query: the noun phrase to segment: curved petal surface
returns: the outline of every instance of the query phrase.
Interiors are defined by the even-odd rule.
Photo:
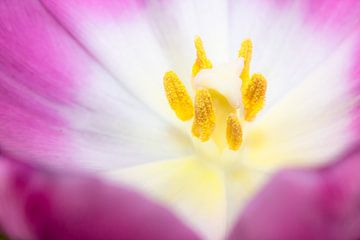
[[[288,160],[288,156],[309,149],[308,160],[317,163],[334,153],[341,151],[355,137],[345,134],[333,150],[326,155],[318,145],[322,141],[332,139],[339,133],[344,133],[356,117],[350,113],[358,97],[349,96],[354,86],[349,78],[359,35],[360,5],[352,0],[341,1],[336,3],[324,1],[282,1],[261,0],[251,1],[222,1],[218,0],[206,1],[137,1],[133,2],[112,0],[106,3],[102,1],[94,0],[89,5],[87,1],[67,1],[41,0],[44,5],[93,55],[97,57],[122,84],[159,113],[169,119],[173,114],[169,111],[161,85],[162,73],[171,68],[178,69],[181,77],[186,83],[194,56],[192,39],[195,34],[202,35],[211,59],[222,62],[231,59],[229,49],[235,56],[242,40],[250,37],[254,43],[253,69],[262,73],[267,77],[269,83],[266,107],[262,114],[270,115],[262,122],[271,122],[262,126],[273,136],[278,137],[250,158],[263,158],[275,144],[286,151],[271,151],[277,160]],[[298,87],[303,90],[294,97],[281,99],[291,90]],[[272,106],[286,101],[286,106],[276,106],[275,115]],[[294,136],[303,135],[300,145]],[[281,131],[285,121],[290,129]],[[303,129],[297,128],[300,121]],[[150,84],[143,84],[147,78]],[[303,146],[302,142],[310,142]],[[293,107],[299,105],[299,110]]]
[[[252,67],[265,75],[269,81],[267,97],[267,105],[275,103],[315,71],[330,57],[336,52],[343,42],[355,37],[359,34],[360,8],[359,2],[354,0],[334,1],[327,1],[297,0],[293,1],[283,0],[269,0],[243,1],[229,1],[230,9],[229,14],[230,22],[230,44],[233,52],[239,48],[239,42],[245,38],[252,38],[254,43],[253,62]],[[347,60],[352,57],[345,52],[343,58]]]
[[[228,239],[266,240],[305,239],[348,240],[360,238],[360,211],[359,207],[360,197],[360,176],[357,171],[360,167],[360,147],[356,146],[351,152],[341,158],[334,164],[324,168],[313,170],[307,169],[285,170],[275,175],[269,183],[256,197],[249,205],[244,212],[239,218]]]
[[[11,237],[15,239],[34,239],[43,240],[52,239],[56,240],[75,239],[86,239],[90,240],[113,239],[199,239],[196,235],[166,209],[125,188],[108,184],[89,176],[79,174],[73,175],[56,172],[49,172],[42,169],[22,164],[18,162],[1,157],[0,162],[0,210],[0,226]]]
[[[290,1],[255,1],[248,3],[241,1],[232,1],[233,11],[231,16],[235,20],[241,18],[235,14],[243,8],[258,12],[264,18],[258,18],[248,15],[249,21],[243,31],[239,31],[239,35],[234,35],[235,42],[247,35],[251,36],[258,41],[259,50],[254,51],[254,65],[265,73],[269,81],[268,98],[268,111],[252,125],[246,143],[249,147],[247,158],[247,163],[258,170],[272,171],[284,166],[305,165],[316,165],[323,164],[346,149],[349,145],[359,140],[358,133],[353,130],[359,128],[359,87],[360,82],[359,71],[360,21],[360,3],[352,0],[338,1]],[[267,23],[267,19],[273,19],[274,23]],[[282,91],[289,86],[288,91]],[[276,104],[272,105],[275,100]]]
[[[9,155],[57,167],[79,166],[87,168],[106,169],[116,166],[135,165],[141,162],[171,158],[188,151],[186,144],[187,139],[182,132],[163,119],[129,92],[92,56],[80,44],[38,1],[11,1],[5,0],[0,3],[0,137],[2,151]],[[164,146],[163,141],[168,142]]]

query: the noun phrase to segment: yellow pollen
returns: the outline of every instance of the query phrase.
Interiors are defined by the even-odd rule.
[[[265,98],[267,86],[267,82],[263,75],[259,74],[254,74],[247,85],[243,92],[242,100],[244,107],[244,116],[245,120],[250,121],[254,119],[259,111],[262,109],[265,103]]]
[[[227,121],[226,137],[228,145],[230,149],[235,151],[239,149],[241,145],[242,141],[242,130],[240,122],[238,118],[235,113],[233,113],[228,116]]]
[[[252,41],[249,39],[245,39],[241,44],[241,48],[240,48],[238,56],[244,58],[244,67],[241,73],[240,77],[242,80],[244,86],[248,82],[250,74],[250,64],[252,56],[252,52],[253,48]]]
[[[169,104],[180,120],[185,121],[193,119],[191,131],[194,137],[198,138],[201,142],[205,142],[211,139],[209,146],[215,145],[220,152],[228,149],[236,151],[241,148],[243,140],[249,143],[250,139],[245,139],[246,133],[243,122],[254,120],[265,104],[265,97],[267,89],[267,81],[264,76],[258,73],[252,74],[250,71],[250,63],[252,59],[253,45],[251,39],[245,39],[241,44],[238,54],[238,60],[229,62],[229,65],[221,65],[213,68],[211,61],[207,57],[206,52],[202,41],[200,37],[196,36],[194,40],[196,51],[196,59],[192,68],[192,85],[195,92],[195,99],[192,99],[183,83],[174,71],[166,72],[163,79],[164,88]],[[209,69],[199,73],[202,69]],[[241,97],[241,104],[239,101]]]
[[[192,100],[185,87],[177,75],[174,71],[170,71],[165,73],[163,80],[165,90],[168,101],[171,107],[174,111],[179,119],[183,121],[189,120],[193,117],[194,113],[194,108]]]
[[[195,116],[194,121],[192,127],[192,134],[203,142],[208,141],[215,127],[215,117],[214,104],[213,104],[210,92],[206,89],[197,90],[195,98]]]
[[[192,71],[192,75],[193,77],[197,75],[197,74],[200,70],[205,69],[212,68],[212,64],[210,60],[207,58],[206,53],[204,48],[203,43],[200,37],[198,36],[197,35],[194,41],[196,50],[197,57],[194,64],[193,63]]]

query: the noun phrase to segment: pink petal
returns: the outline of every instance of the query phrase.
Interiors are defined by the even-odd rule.
[[[21,239],[68,240],[119,239],[200,239],[194,233],[164,208],[125,188],[110,185],[99,180],[88,176],[45,171],[47,170],[29,166],[3,157],[0,160],[0,174],[0,226],[11,237],[15,239]]]
[[[178,157],[179,152],[188,151],[178,141],[185,142],[183,134],[177,130],[169,123],[147,108],[146,104],[138,99],[104,68],[52,14],[38,1],[5,0],[0,2],[0,133],[1,150],[9,155],[47,165],[60,167],[109,168],[116,166],[132,165],[142,162]],[[95,0],[88,3],[97,9]],[[136,131],[128,131],[136,127]],[[169,143],[164,146],[163,141]],[[126,3],[119,1],[120,5]]]
[[[345,240],[358,239],[360,236],[360,177],[359,173],[360,165],[360,149],[357,145],[353,151],[342,157],[333,165],[325,168],[314,170],[299,169],[295,170],[285,170],[277,174],[258,196],[252,201],[243,214],[238,220],[228,239],[267,240],[285,240],[289,239],[296,240],[316,240],[320,239],[329,240]]]
[[[63,130],[66,123],[53,106],[59,104],[70,105],[73,101],[80,81],[74,82],[76,67],[72,65],[72,60],[81,58],[66,51],[77,47],[66,37],[60,26],[44,12],[39,4],[34,1],[9,1],[5,0],[0,3],[0,95],[0,106],[1,110],[0,119],[0,138],[2,151],[30,158],[48,158],[54,161],[59,160],[59,156],[66,155],[64,151],[66,134]]]
[[[105,1],[99,0],[75,0],[71,1],[67,0],[63,0],[59,6],[55,0],[53,3],[49,3],[56,9],[61,10],[61,8],[65,6],[69,6],[73,7],[77,9],[85,9],[91,13],[97,15],[101,15],[104,17],[118,17],[123,19],[130,18],[140,10],[145,7],[149,4],[149,0],[109,0]],[[47,4],[48,0],[40,0],[41,3]]]
[[[356,0],[326,1],[328,0],[315,0],[317,1],[309,0],[296,1],[288,0],[269,0],[269,2],[275,3],[278,8],[285,10],[290,7],[294,4],[299,6],[303,12],[307,23],[314,25],[321,29],[327,29],[333,31],[335,30],[340,31],[356,26],[358,22],[353,20],[358,19],[358,14],[360,10],[360,3]]]
[[[354,54],[353,65],[351,69],[350,77],[352,88],[352,93],[356,98],[357,100],[355,108],[353,112],[355,118],[354,122],[352,126],[352,131],[353,131],[357,134],[358,138],[356,139],[360,140],[360,101],[358,100],[360,95],[360,36],[359,38],[359,44],[357,45],[357,49],[355,49]]]

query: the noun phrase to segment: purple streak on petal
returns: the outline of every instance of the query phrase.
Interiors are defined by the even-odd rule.
[[[49,172],[22,164],[12,160],[0,158],[0,225],[10,236],[16,239],[63,240],[81,240],[85,239],[89,240],[134,239],[200,239],[195,234],[166,209],[125,188],[111,185],[94,178],[83,175],[73,175]]]
[[[326,240],[354,240],[360,238],[360,147],[358,146],[353,150],[333,165],[322,169],[312,170],[285,170],[277,174],[263,190],[250,204],[245,211],[240,217],[230,235],[229,239],[264,240],[317,240],[321,239]]]

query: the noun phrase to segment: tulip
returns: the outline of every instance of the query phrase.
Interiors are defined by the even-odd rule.
[[[360,3],[356,0],[327,1],[323,0],[238,0],[171,0],[167,1],[145,0],[1,0],[0,6],[0,229],[8,239],[33,240],[171,239],[318,240],[360,240],[360,107]]]

